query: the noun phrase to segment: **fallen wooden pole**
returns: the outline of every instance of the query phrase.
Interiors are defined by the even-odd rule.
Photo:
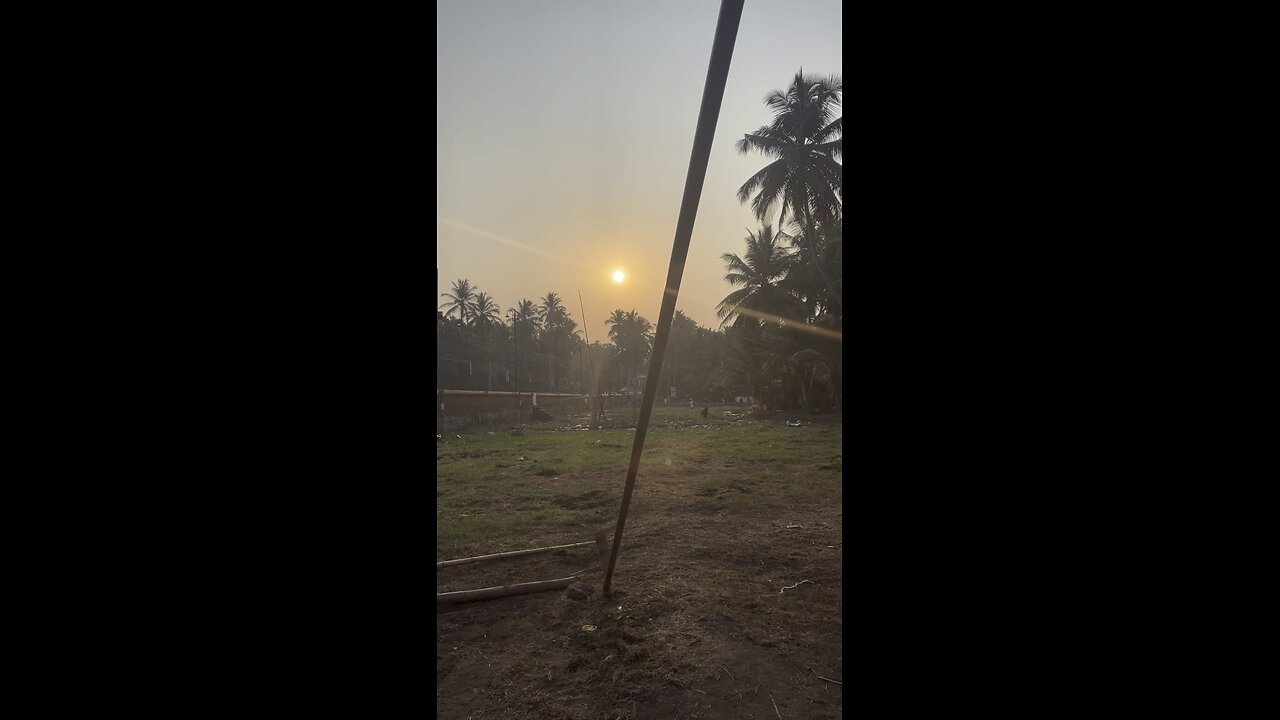
[[[579,578],[573,577],[541,581],[471,590],[441,593],[437,593],[437,604],[457,603],[515,595],[562,589]]]
[[[555,550],[594,545],[592,541],[514,551],[443,561],[436,563],[439,568],[473,562],[477,562],[525,555]]]

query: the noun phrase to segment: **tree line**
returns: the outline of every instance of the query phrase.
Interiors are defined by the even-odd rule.
[[[787,89],[771,91],[763,101],[772,114],[771,122],[742,137],[734,146],[742,154],[758,153],[770,161],[737,190],[738,201],[749,204],[761,225],[746,232],[744,252],[722,254],[726,282],[734,289],[717,305],[718,329],[702,327],[677,310],[659,382],[659,392],[711,402],[743,393],[772,408],[817,410],[841,406],[842,320],[842,158],[841,78],[808,76],[801,68]],[[654,324],[633,310],[616,309],[605,321],[606,339],[589,342],[555,291],[536,301],[522,299],[503,314],[494,300],[465,279],[455,281],[437,313],[438,388],[551,392],[638,391],[653,345]]]
[[[579,393],[640,391],[653,346],[654,327],[651,321],[634,310],[615,309],[603,322],[604,333],[588,345],[585,334],[558,294],[551,291],[537,301],[522,299],[502,314],[493,298],[465,279],[457,279],[442,297],[446,300],[437,311],[437,383],[440,388],[505,391]],[[682,311],[676,311],[661,382],[667,396],[674,389],[678,397],[707,397],[731,391],[708,381],[724,334],[698,325]]]

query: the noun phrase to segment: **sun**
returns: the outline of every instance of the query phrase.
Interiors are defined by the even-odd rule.
[[[621,270],[617,270],[612,273],[612,278],[615,283],[621,284],[625,278],[625,273]]]

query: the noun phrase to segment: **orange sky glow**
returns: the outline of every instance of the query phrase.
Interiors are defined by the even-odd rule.
[[[657,323],[719,3],[664,0],[638,4],[553,0],[438,0],[437,5],[437,300],[457,278],[466,278],[494,298],[504,312],[523,298],[537,300],[554,290],[581,326],[580,291],[591,340],[605,338],[605,318],[614,308],[633,309]],[[771,119],[762,101],[768,91],[785,87],[798,69],[821,75],[841,73],[841,6],[837,0],[753,0],[745,5],[677,307],[703,326],[718,327],[715,304],[732,289],[723,279],[722,252],[742,253],[744,236],[762,225],[735,196],[738,186],[769,161],[757,155],[739,156],[732,143]],[[626,275],[619,283],[612,276],[619,269]]]

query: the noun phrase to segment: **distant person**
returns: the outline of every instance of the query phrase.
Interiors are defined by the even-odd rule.
[[[701,411],[701,415],[703,418],[707,418],[709,413],[709,405],[708,407],[703,407],[705,408]]]

